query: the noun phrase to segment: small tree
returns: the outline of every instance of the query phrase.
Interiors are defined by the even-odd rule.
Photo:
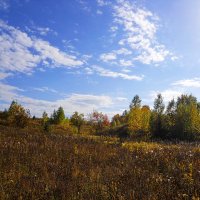
[[[61,107],[59,107],[57,111],[54,110],[53,114],[51,116],[51,122],[55,124],[62,124],[65,120],[65,116],[64,109]]]
[[[131,103],[129,107],[130,107],[130,111],[132,108],[137,108],[135,107],[140,108],[141,106],[141,100],[139,96],[137,95],[135,95],[134,98],[133,98]]]
[[[89,115],[90,120],[89,118],[91,124],[92,124],[96,131],[97,134],[98,130],[102,130],[104,128],[109,126],[110,124],[109,120],[107,116],[100,112],[95,111]]]
[[[78,134],[80,134],[80,132],[81,128],[84,123],[84,114],[80,114],[77,112],[73,112],[75,113],[71,116],[70,120],[73,125],[77,127],[78,131]]]
[[[43,124],[47,122],[49,119],[48,115],[45,110],[42,115],[42,120]]]
[[[163,137],[163,114],[165,107],[164,103],[163,102],[163,98],[161,94],[158,94],[156,99],[154,101],[154,107],[151,117],[151,128],[154,135],[154,136],[159,137]]]
[[[8,120],[10,124],[18,127],[25,128],[23,127],[27,126],[28,122],[30,118],[30,111],[25,109],[19,104],[18,105],[17,101],[12,101],[12,102],[8,110]]]

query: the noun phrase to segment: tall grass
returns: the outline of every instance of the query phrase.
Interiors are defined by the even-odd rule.
[[[95,199],[137,199],[141,200],[156,199],[199,199],[200,195],[200,149],[198,145],[182,144],[141,143],[127,142],[121,144],[118,140],[110,138],[86,137],[67,135],[44,134],[44,133],[6,128],[1,127],[0,132],[0,199],[82,199],[86,200]]]

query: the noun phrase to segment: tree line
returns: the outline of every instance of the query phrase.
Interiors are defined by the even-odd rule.
[[[71,127],[75,133],[79,134],[83,132],[84,127],[89,127],[92,132],[96,134],[103,132],[106,130],[113,130],[117,132],[119,127],[127,127],[128,136],[141,136],[166,139],[182,139],[191,140],[200,139],[200,104],[197,100],[197,98],[192,95],[183,94],[176,99],[173,99],[165,105],[161,94],[158,94],[154,101],[154,104],[152,109],[147,105],[142,105],[142,101],[138,95],[135,95],[131,102],[128,110],[126,110],[121,114],[114,115],[110,121],[108,116],[102,112],[94,111],[87,116],[81,113],[74,112],[72,116],[68,118],[65,115],[64,109],[60,107],[49,116],[46,111],[44,111],[41,118],[31,117],[30,111],[26,109],[16,101],[13,101],[8,109],[0,112],[0,123],[4,125],[23,128],[30,125],[30,122],[38,121],[44,131],[48,132],[52,126]]]

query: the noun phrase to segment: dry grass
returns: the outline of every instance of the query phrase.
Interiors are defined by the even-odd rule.
[[[139,143],[127,142],[122,144],[115,138],[107,138],[72,136],[68,136],[40,133],[29,131],[16,130],[11,128],[4,128],[0,127],[0,190],[0,199],[82,199],[86,200],[95,199],[140,199],[138,200],[159,199],[165,200],[172,199],[199,199],[200,195],[200,149],[198,145],[182,144],[173,145],[154,143]]]

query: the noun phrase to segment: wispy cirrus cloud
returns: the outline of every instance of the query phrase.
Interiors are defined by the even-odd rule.
[[[97,0],[98,7],[99,5],[100,7],[110,5],[112,3],[108,0]]]
[[[187,79],[179,80],[171,84],[175,86],[188,87],[200,88],[200,78],[195,78],[191,79]]]
[[[140,81],[144,78],[143,74],[142,76],[132,75],[125,73],[113,71],[97,66],[93,66],[90,68],[86,68],[87,74],[98,74],[100,76],[105,77],[116,78],[120,78],[126,80],[135,80]]]
[[[1,51],[0,58],[0,65],[1,71],[8,72],[18,72],[29,73],[33,72],[34,68],[36,68],[38,64],[48,67],[73,67],[82,66],[83,62],[73,55],[68,54],[53,46],[47,41],[43,40],[39,38],[29,36],[28,34],[12,26],[7,25],[4,21],[0,21],[0,53]]]
[[[13,74],[9,73],[0,72],[0,80],[2,80],[12,75]]]
[[[6,10],[10,7],[9,0],[0,0],[0,10]]]
[[[58,91],[45,86],[43,87],[37,88],[33,88],[33,90],[41,92],[45,92],[58,93]]]
[[[56,35],[58,35],[58,33],[50,28],[48,27],[41,27],[34,25],[30,28],[29,27],[25,27],[25,28],[29,33],[34,34],[38,34],[42,36],[45,36],[51,33],[51,34]]]

